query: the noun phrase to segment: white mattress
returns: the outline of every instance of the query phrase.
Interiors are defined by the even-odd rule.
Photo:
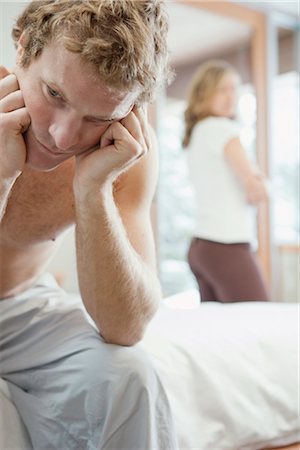
[[[253,450],[291,444],[300,440],[299,407],[299,383],[298,379],[299,367],[298,355],[299,347],[299,305],[295,303],[271,303],[253,302],[229,304],[204,303],[198,308],[198,293],[188,292],[165,300],[169,307],[161,310],[154,319],[146,334],[142,344],[153,357],[167,390],[176,421],[181,449],[206,450]],[[185,305],[188,309],[177,309]]]

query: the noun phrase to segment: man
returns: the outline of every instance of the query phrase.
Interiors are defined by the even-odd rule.
[[[176,445],[168,403],[159,379],[147,358],[135,344],[141,339],[149,321],[157,309],[161,294],[155,271],[155,259],[149,212],[157,178],[157,151],[142,106],[152,98],[155,88],[167,76],[166,49],[166,19],[161,0],[44,0],[30,3],[12,29],[17,51],[16,66],[12,72],[1,66],[0,75],[0,207],[1,217],[0,240],[1,269],[0,284],[0,332],[1,366],[0,374],[8,383],[12,396],[27,429],[34,449],[152,449],[175,449]],[[74,222],[76,229],[77,268],[82,299],[91,321],[76,301],[65,294],[49,276],[42,276],[44,268],[57,246],[57,238]]]

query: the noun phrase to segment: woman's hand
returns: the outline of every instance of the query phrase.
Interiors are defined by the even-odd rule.
[[[264,177],[258,173],[256,173],[250,178],[249,178],[245,186],[246,192],[247,201],[252,205],[256,205],[263,201],[266,201],[268,197],[268,193],[266,183]]]

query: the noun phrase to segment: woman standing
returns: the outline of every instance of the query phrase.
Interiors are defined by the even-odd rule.
[[[233,120],[235,113],[239,76],[233,67],[224,61],[210,61],[200,67],[191,83],[188,105],[185,114],[185,134],[183,143],[188,152],[188,163],[191,181],[195,191],[197,203],[197,220],[195,236],[192,240],[188,254],[188,261],[198,283],[202,301],[212,301],[231,302],[238,301],[269,300],[267,289],[260,269],[250,247],[251,234],[250,205],[254,206],[268,198],[264,177],[249,161],[239,138],[239,125]]]

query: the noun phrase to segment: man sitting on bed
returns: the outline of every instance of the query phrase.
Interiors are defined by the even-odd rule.
[[[12,33],[17,49],[16,68],[11,72],[2,66],[0,74],[0,184],[1,214],[0,250],[1,261],[0,284],[0,333],[1,363],[0,376],[7,381],[13,399],[28,431],[34,449],[176,449],[176,443],[168,402],[160,381],[150,362],[136,344],[141,338],[160,301],[161,291],[155,272],[155,259],[149,212],[157,178],[157,149],[142,106],[151,99],[156,88],[168,75],[166,43],[166,18],[161,0],[44,0],[30,3],[16,23]],[[42,275],[45,266],[56,249],[59,236],[73,224],[76,228],[77,267],[81,294],[87,315],[79,302],[59,288],[49,275]]]

